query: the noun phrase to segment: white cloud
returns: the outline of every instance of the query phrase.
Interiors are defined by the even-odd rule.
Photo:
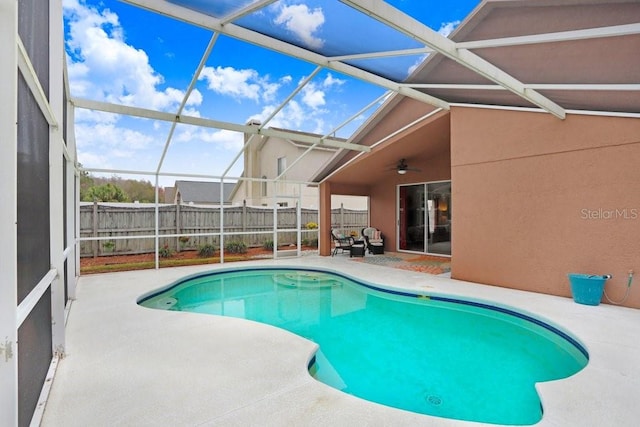
[[[148,148],[154,140],[151,136],[134,130],[118,127],[112,123],[108,124],[104,123],[94,124],[80,123],[76,123],[75,132],[79,147],[86,149],[92,146],[96,151],[113,150],[127,150],[131,152]]]
[[[287,30],[291,32],[308,47],[318,49],[324,45],[324,40],[315,35],[323,24],[325,20],[323,12],[321,8],[316,8],[311,10],[304,4],[296,5],[285,5],[281,8],[277,17],[275,18],[274,23],[278,25],[283,25]]]
[[[341,86],[346,83],[346,81],[342,79],[336,78],[333,77],[331,73],[328,73],[324,81],[323,82],[323,86],[329,88],[327,87],[337,86]]]
[[[63,0],[64,6],[68,68],[72,96],[166,111],[175,112],[183,99],[185,91],[166,84],[163,76],[154,69],[146,52],[132,45],[127,41],[118,16],[101,4],[87,5],[84,0]],[[137,167],[146,170],[155,168],[167,136],[169,123],[126,118],[115,114],[78,109],[76,113],[76,138],[80,163],[90,168],[132,169]],[[204,68],[199,78],[209,90],[241,100],[253,100],[262,111],[252,117],[264,121],[277,107],[278,91],[299,77],[290,75],[277,76],[261,75],[258,70],[218,66]],[[290,101],[270,122],[267,126],[298,130],[311,130],[322,134],[328,94],[347,82],[328,73],[324,79],[308,84],[294,101]],[[318,37],[325,19],[321,8],[310,9],[304,5],[279,5],[276,14],[277,22],[309,46],[321,47],[324,41]],[[243,145],[244,136],[237,132],[189,126],[178,126],[171,145],[179,143],[210,144],[213,150],[224,150],[236,153]],[[190,116],[202,117],[199,109],[203,102],[204,88],[191,92],[183,113]],[[216,152],[217,161],[225,157]]]
[[[91,123],[95,124],[99,123],[106,124],[114,124],[119,120],[119,116],[115,114],[98,111],[83,109],[76,109],[74,114],[76,123]]]
[[[268,75],[263,77],[259,75],[258,71],[251,69],[236,69],[232,67],[205,67],[202,71],[199,80],[206,80],[208,89],[221,94],[243,99],[250,99],[257,102],[261,100],[269,102],[273,100],[278,90],[282,85],[279,83],[271,83]]]
[[[325,97],[325,92],[322,90],[317,88],[317,85],[313,83],[309,83],[302,89],[302,99],[305,105],[313,109],[317,109],[321,107],[326,104]]]
[[[462,21],[457,20],[452,22],[442,23],[437,32],[444,37],[448,37],[457,27]],[[416,61],[408,70],[407,75],[411,75],[426,59],[430,54],[426,54],[420,56]]]
[[[264,101],[268,102],[274,100],[277,93],[281,85],[279,84],[273,83],[269,83],[265,81],[262,85],[263,89],[262,97]]]
[[[175,137],[175,142],[186,143],[196,143],[200,142],[218,145],[226,150],[237,152],[241,149],[244,143],[244,135],[238,132],[227,130],[219,130],[193,127],[192,125],[188,127],[180,127]]]
[[[165,85],[163,76],[154,70],[145,51],[127,43],[118,16],[102,6],[87,5],[84,0],[63,0],[66,33],[65,38],[68,63],[68,73],[72,96],[166,111],[176,112],[186,93],[179,89]],[[157,161],[166,137],[167,126],[163,122],[136,120],[126,121],[137,130],[125,128],[123,116],[78,108],[76,112],[75,136],[78,149],[79,161],[86,167],[120,169],[133,168],[150,169],[157,165],[147,163]],[[189,96],[184,113],[199,117],[198,107],[203,101],[202,93],[195,89]]]
[[[106,156],[84,151],[79,149],[78,152],[78,159],[82,166],[86,168],[91,168],[112,169],[113,167],[111,163],[109,162],[109,158]]]
[[[132,130],[119,128],[112,124],[102,124],[92,125],[84,123],[76,123],[75,130],[78,147],[78,160],[84,167],[91,168],[111,169],[121,167],[117,165],[123,161],[135,160],[141,150],[148,148],[154,142],[153,138],[145,134]]]
[[[326,111],[310,111],[304,108],[304,106],[293,100],[288,103],[286,107],[275,116],[267,125],[267,127],[304,131],[323,135],[326,131],[326,124],[324,120],[320,115]],[[258,120],[261,122],[273,112],[276,106],[267,106],[258,114],[251,116],[248,120]]]
[[[203,98],[202,94],[199,90],[194,88],[189,95],[188,101],[187,101],[186,105],[189,106],[196,106],[201,105]]]
[[[339,87],[346,83],[346,80],[336,78],[329,72],[326,77],[320,83],[310,82],[302,89],[302,100],[305,105],[313,110],[317,110],[326,104],[326,90],[336,87]]]
[[[327,105],[327,97],[334,91],[344,85],[348,81],[336,77],[330,73],[329,73],[321,80],[308,82],[302,89],[298,97],[291,101],[280,111],[276,115],[266,126],[287,129],[307,131],[320,134],[326,131],[326,122],[323,116],[329,112],[326,108],[322,108]],[[262,111],[249,117],[247,120],[258,120],[264,124],[264,120],[273,113],[277,106],[270,104],[263,107]],[[302,82],[305,78],[303,75],[298,82]],[[287,80],[292,79],[287,75]]]
[[[182,100],[185,91],[169,87],[161,89],[165,78],[154,70],[145,51],[127,44],[117,15],[107,9],[100,10],[77,0],[64,0],[64,13],[68,28],[66,43],[69,61],[68,68],[72,95],[93,99],[166,111],[175,110]],[[203,98],[191,96],[188,105],[197,106]]]
[[[270,122],[265,125],[268,127],[272,127],[285,129],[298,130],[302,129],[302,125],[307,121],[312,113],[306,110],[295,100],[291,100]],[[276,106],[272,105],[269,105],[264,107],[262,111],[249,117],[247,121],[252,120],[257,120],[263,123],[266,118],[275,110]]]
[[[417,68],[424,62],[429,55],[425,54],[426,55],[420,55],[418,59],[417,58],[414,64],[410,66],[407,72],[407,76],[408,76],[414,73]]]
[[[219,66],[215,68],[211,67],[206,67],[202,70],[199,80],[206,80],[208,89],[221,94],[237,97],[258,100],[260,87],[255,81],[258,77],[258,73],[251,69],[237,70],[232,67],[221,67]]]
[[[197,117],[201,117],[200,111],[196,109],[188,108],[190,107],[185,107],[183,110],[182,114],[186,116]]]
[[[324,120],[320,118],[315,118],[317,119],[314,119],[316,126],[311,132],[317,134],[323,134],[325,131],[325,124]]]
[[[454,31],[461,22],[460,20],[444,23],[442,23],[440,28],[437,32],[442,35],[442,36],[447,37]]]

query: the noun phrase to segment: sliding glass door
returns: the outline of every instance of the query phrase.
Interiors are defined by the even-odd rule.
[[[425,194],[426,189],[423,183],[418,185],[403,185],[399,187],[399,209],[398,213],[399,223],[399,249],[402,250],[422,252],[426,252],[425,231],[425,226],[427,223],[425,212],[426,201]]]
[[[451,181],[425,183],[398,186],[398,250],[445,255],[451,255]]]

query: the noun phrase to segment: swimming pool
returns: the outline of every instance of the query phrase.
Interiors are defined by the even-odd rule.
[[[222,271],[185,278],[154,294],[141,299],[140,304],[147,307],[241,317],[281,327],[316,342],[320,347],[309,370],[315,378],[345,392],[378,403],[415,412],[450,418],[500,424],[533,424],[542,418],[542,408],[534,383],[564,378],[577,372],[587,364],[588,356],[584,348],[570,335],[540,320],[508,308],[438,295],[427,296],[381,289],[368,283],[359,283],[345,276],[325,271],[281,268],[246,268],[232,271]]]

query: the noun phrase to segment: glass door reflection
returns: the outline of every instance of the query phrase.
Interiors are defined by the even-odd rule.
[[[451,181],[444,182],[403,185],[399,186],[398,197],[398,233],[399,239],[398,244],[399,250],[446,255],[451,255]]]
[[[428,253],[447,255],[451,255],[451,182],[441,182],[437,183],[431,183],[427,184],[428,204],[429,231],[427,249]]]
[[[399,248],[402,250],[425,252],[425,227],[426,223],[425,208],[425,187],[423,183],[416,185],[408,185],[399,187],[399,213],[400,237]]]

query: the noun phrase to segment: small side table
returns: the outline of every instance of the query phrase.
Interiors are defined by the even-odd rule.
[[[351,246],[350,253],[350,257],[358,256],[360,257],[364,257],[365,255],[365,242],[361,240],[355,240]]]
[[[382,245],[371,245],[371,253],[374,254],[384,254],[384,246]]]

